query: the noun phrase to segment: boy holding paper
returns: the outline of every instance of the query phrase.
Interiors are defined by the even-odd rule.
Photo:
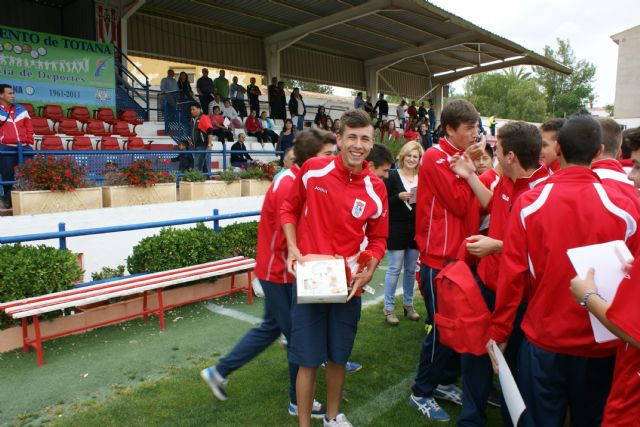
[[[509,122],[498,130],[497,140],[495,153],[503,173],[494,187],[493,193],[485,187],[475,172],[474,163],[465,156],[454,156],[451,165],[452,170],[467,181],[482,206],[490,210],[491,220],[489,224],[488,236],[476,235],[468,237],[467,251],[481,259],[476,272],[482,283],[478,283],[489,310],[493,310],[495,303],[495,295],[505,230],[510,219],[510,210],[517,199],[524,193],[545,182],[549,175],[546,167],[539,163],[542,141],[540,133],[535,126],[524,122]],[[486,420],[485,408],[492,381],[491,363],[487,355],[478,356],[469,353],[461,355],[463,390],[463,407],[457,425],[485,425]],[[517,359],[517,351],[522,340],[522,334],[519,324],[521,313],[517,318],[505,357],[512,371],[516,373]],[[509,416],[504,416],[505,426],[510,424]],[[503,404],[503,415],[507,414]]]
[[[496,363],[492,347],[494,340],[503,352],[510,337],[518,305],[528,293],[528,304],[522,323],[525,338],[520,348],[518,381],[527,408],[525,425],[562,426],[569,407],[571,415],[571,426],[600,426],[605,403],[611,384],[616,342],[596,344],[588,314],[575,303],[567,287],[575,272],[566,253],[568,249],[616,240],[626,240],[633,253],[637,248],[636,234],[638,211],[628,198],[612,190],[608,194],[597,177],[589,168],[591,161],[601,155],[601,127],[591,116],[581,115],[570,118],[559,131],[560,169],[542,185],[522,195],[514,204],[505,237],[497,286],[496,305],[492,318],[488,350],[495,367]]]
[[[360,253],[360,244],[366,235],[368,242],[367,249],[372,255],[364,270],[352,276],[349,298],[345,304],[301,304],[293,303],[291,340],[289,344],[289,360],[299,366],[296,385],[300,427],[309,427],[317,368],[326,360],[327,404],[324,426],[351,426],[344,414],[339,411],[346,364],[354,343],[361,309],[360,291],[370,281],[379,262],[384,256],[388,232],[387,195],[383,182],[370,172],[365,160],[375,142],[370,116],[362,110],[349,110],[343,114],[337,140],[341,151],[337,157],[311,159],[303,165],[287,199],[281,209],[281,220],[288,247],[287,265],[290,273],[295,273],[294,262],[302,262],[302,257],[307,254],[336,255],[350,260]]]

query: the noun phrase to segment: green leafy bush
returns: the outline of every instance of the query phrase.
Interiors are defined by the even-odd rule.
[[[255,257],[257,237],[257,222],[249,222],[230,225],[221,229],[220,233],[215,233],[203,224],[197,224],[195,228],[185,229],[163,228],[159,234],[145,238],[134,247],[132,255],[127,258],[127,270],[132,274],[147,272],[155,272],[184,267],[239,255],[250,257]]]
[[[240,179],[240,177],[234,173],[232,169],[228,169],[224,171],[221,171],[218,175],[219,180],[221,180],[228,184],[230,184]]]
[[[206,178],[202,172],[198,170],[194,169],[188,169],[183,172],[183,175],[182,180],[186,182],[202,182],[206,181]]]
[[[119,265],[114,268],[106,266],[107,267],[103,267],[101,271],[92,273],[91,278],[92,276],[92,281],[104,280],[105,279],[120,277],[124,276],[125,270],[125,265]]]
[[[59,250],[55,248],[43,245],[35,246],[24,246],[18,244],[0,246],[0,301],[11,301],[69,289],[73,288],[73,283],[82,279],[83,273],[77,262],[76,255],[67,250]],[[12,325],[16,322],[2,312],[0,318],[0,330]],[[52,314],[53,318],[59,314]]]

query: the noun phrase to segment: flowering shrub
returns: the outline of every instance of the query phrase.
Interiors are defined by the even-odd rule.
[[[164,171],[155,171],[152,166],[152,162],[148,160],[139,160],[133,162],[128,166],[122,167],[118,172],[107,172],[105,175],[107,185],[125,185],[137,187],[149,187],[159,183],[164,183],[175,182],[175,174]]]
[[[24,163],[16,167],[16,182],[15,189],[19,191],[49,190],[52,191],[73,191],[77,188],[82,188],[88,186],[85,180],[86,174],[86,167],[78,164],[70,157],[66,157],[57,158],[52,155],[45,156],[37,155]]]
[[[264,163],[258,162],[253,165],[243,169],[240,174],[240,178],[243,179],[273,180],[274,176],[278,173],[279,169],[280,168],[271,163]]]

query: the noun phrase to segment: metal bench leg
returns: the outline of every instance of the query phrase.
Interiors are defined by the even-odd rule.
[[[28,334],[28,329],[27,318],[22,318],[21,321],[22,328],[23,344],[23,351],[25,354],[29,353]]]
[[[144,291],[143,294],[143,321],[146,323],[148,320],[148,316],[147,309],[148,311],[147,296],[147,291]]]
[[[231,299],[234,299],[235,295],[235,290],[234,292],[235,286],[235,272],[231,277],[230,294],[229,294]]]
[[[248,286],[247,284],[248,292],[248,302],[249,304],[253,304],[253,295],[252,282],[252,278],[251,271],[248,271],[247,274]]]
[[[160,287],[157,291],[158,303],[158,312],[160,327],[160,331],[164,331],[165,326],[164,311],[163,303],[162,290]]]
[[[41,335],[39,321],[39,316],[36,315],[32,317],[34,326],[35,336],[35,344],[36,352],[37,356],[38,366],[42,366],[44,363]]]

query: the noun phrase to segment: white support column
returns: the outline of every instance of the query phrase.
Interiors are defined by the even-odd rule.
[[[124,6],[121,10],[120,28],[121,44],[121,50],[126,56],[128,53],[128,20],[147,0],[135,0],[127,6]]]
[[[265,57],[266,75],[266,83],[267,85],[271,84],[271,78],[274,77],[281,79],[280,71],[280,67],[281,51],[278,49],[276,44],[269,44],[265,43],[264,46]]]
[[[375,103],[375,101],[378,97],[378,70],[374,67],[365,67],[365,78],[367,95],[371,96],[371,100]]]
[[[433,94],[432,98],[434,102],[434,109],[436,116],[436,121],[435,128],[440,123],[440,117],[441,113],[444,106],[443,101],[443,90],[442,85],[437,85],[434,89],[432,93]]]

